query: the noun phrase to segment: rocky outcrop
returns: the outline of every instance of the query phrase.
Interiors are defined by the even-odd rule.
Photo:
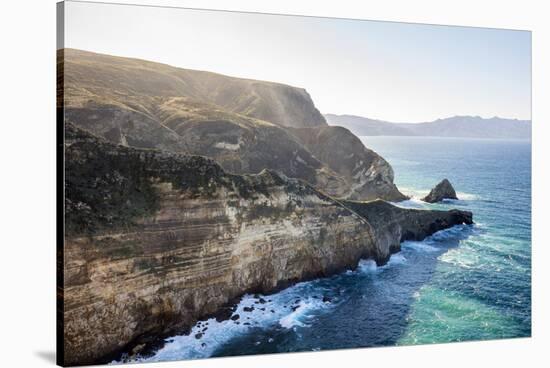
[[[205,156],[215,159],[226,171],[238,174],[259,173],[265,168],[281,172],[287,176],[302,179],[333,196],[342,196],[349,191],[350,186],[345,179],[333,171],[315,157],[291,134],[277,125],[227,113],[212,107],[199,106],[194,111],[194,117],[183,120],[177,118],[179,109],[189,105],[178,99],[173,99],[158,106],[167,117],[163,124],[159,124],[144,115],[126,111],[117,107],[101,107],[65,108],[66,120],[86,129],[115,143],[127,146],[141,148],[151,148],[174,152]]]
[[[402,201],[409,198],[400,192],[394,183],[394,173],[390,164],[375,152],[365,147],[359,138],[358,138],[346,128],[334,126],[322,126],[324,127],[293,129],[291,130],[312,154],[321,161],[327,164],[330,169],[339,174],[349,183],[350,187],[343,197],[352,200],[372,200],[380,198],[390,201]]]
[[[434,203],[442,201],[444,199],[458,199],[455,191],[448,179],[444,179],[434,187],[426,197],[422,198],[423,201],[430,203]]]
[[[68,123],[65,134],[65,223],[63,285],[59,286],[58,296],[63,299],[64,364],[69,365],[102,362],[108,355],[128,350],[148,337],[183,331],[200,318],[215,312],[232,300],[246,292],[269,292],[297,281],[329,275],[356,266],[360,258],[372,258],[382,265],[399,247],[399,241],[410,237],[419,238],[458,223],[471,223],[471,214],[459,211],[426,211],[401,209],[384,202],[342,202],[325,195],[305,182],[265,170],[257,175],[235,175],[227,173],[211,159],[162,151],[130,148],[112,144]]]
[[[381,200],[377,200],[369,202],[342,201],[344,205],[367,220],[372,227],[374,231],[378,246],[381,248],[390,250],[390,254],[400,250],[400,242],[407,240],[412,240],[419,241],[436,232],[453,226],[459,224],[473,224],[473,216],[471,212],[458,210],[443,211],[431,210],[407,209],[398,207]],[[385,263],[388,258],[378,258],[377,263]]]

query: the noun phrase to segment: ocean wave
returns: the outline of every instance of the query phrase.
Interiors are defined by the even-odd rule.
[[[381,271],[390,267],[400,265],[405,263],[408,261],[402,253],[396,253],[391,255],[388,261],[385,265],[378,266],[374,260],[370,259],[362,259],[359,263],[355,272],[353,273],[368,274],[375,274]]]
[[[479,257],[471,252],[465,252],[464,249],[453,249],[441,255],[438,259],[443,262],[462,268],[469,269],[479,266]]]
[[[300,301],[298,307],[291,313],[279,319],[279,324],[283,327],[288,329],[299,326],[300,327],[308,327],[307,320],[312,317],[309,314],[310,312],[319,310],[320,309],[327,308],[332,304],[328,300],[324,301],[318,298],[310,298]]]
[[[460,200],[469,201],[480,200],[481,198],[482,197],[476,194],[463,192],[456,192],[457,196],[459,199]]]
[[[435,241],[436,242],[443,242],[449,240],[463,240],[473,235],[477,235],[482,232],[481,228],[474,224],[470,225],[462,224],[460,225],[456,225],[450,228],[438,231],[425,239],[425,242]]]
[[[393,203],[399,207],[405,208],[420,209],[428,208],[429,204],[419,199],[415,198],[410,198],[410,199],[402,201],[396,202]]]
[[[419,251],[428,252],[435,252],[439,250],[440,249],[430,244],[431,242],[433,245],[433,242],[421,241],[406,241],[401,244],[403,248],[407,248]]]
[[[403,264],[407,262],[407,260],[404,255],[400,253],[397,253],[392,255],[386,265],[382,266],[381,268],[393,266]]]
[[[399,187],[399,190],[404,194],[412,198],[408,200],[402,201],[396,203],[405,205],[409,203],[413,205],[417,203],[425,204],[427,203],[420,200],[430,193],[430,189],[422,189],[407,187]],[[457,191],[456,193],[459,201],[470,201],[481,200],[482,198],[480,195],[472,193]],[[449,199],[445,199],[444,202],[455,202],[458,200]]]
[[[368,274],[369,273],[374,273],[378,270],[378,266],[377,266],[375,261],[371,259],[363,259],[361,260],[360,260],[357,268],[357,272],[362,273]]]
[[[190,333],[171,337],[165,340],[165,345],[152,356],[135,358],[130,362],[149,362],[188,359],[197,359],[210,357],[221,347],[237,336],[242,336],[255,331],[276,328],[291,329],[308,328],[313,320],[322,313],[326,312],[343,302],[343,298],[328,285],[332,283],[329,278],[298,283],[277,293],[269,295],[247,294],[242,297],[231,317],[226,320],[218,321],[214,318],[197,322],[191,329]],[[403,248],[424,252],[430,252],[437,251],[436,242],[452,238],[459,238],[469,231],[467,225],[459,225],[436,233],[421,242],[407,241],[402,243]],[[375,261],[371,259],[364,259],[360,261],[355,271],[348,271],[332,277],[352,277],[356,275],[375,275],[391,267],[398,267],[409,262],[402,251],[392,255],[387,263],[383,266],[377,266]],[[259,343],[272,343],[268,339]],[[450,257],[442,261],[453,261]],[[116,364],[122,362],[112,362]]]
[[[330,291],[317,284],[317,280],[297,284],[272,295],[253,295],[247,294],[242,297],[231,317],[226,320],[218,321],[214,318],[197,322],[188,334],[174,336],[165,340],[165,345],[150,357],[137,357],[129,362],[148,362],[207,358],[213,355],[215,351],[235,337],[244,335],[257,329],[266,329],[278,326],[289,329],[300,327],[309,327],[308,323],[315,315],[331,308],[339,302],[338,297],[326,296]],[[124,360],[113,364],[117,364],[128,361]],[[269,343],[273,341],[265,341]]]
[[[420,198],[424,197],[428,194],[430,190],[421,189],[409,187],[399,187],[399,190],[404,194],[410,197],[415,198]]]

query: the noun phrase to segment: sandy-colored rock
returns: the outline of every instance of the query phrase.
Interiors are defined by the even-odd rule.
[[[384,202],[340,202],[318,191],[307,183],[266,170],[257,175],[229,175],[211,159],[159,151],[129,148],[109,143],[71,125],[67,125],[65,146],[66,162],[66,233],[64,241],[63,281],[58,294],[62,301],[62,331],[64,338],[64,363],[68,365],[104,362],[119,352],[140,349],[147,337],[185,331],[199,318],[219,311],[225,305],[246,292],[269,292],[298,281],[330,275],[356,266],[360,258],[372,258],[382,265],[399,247],[399,241],[410,237],[419,238],[455,224],[471,222],[471,214],[459,212],[403,210]]]

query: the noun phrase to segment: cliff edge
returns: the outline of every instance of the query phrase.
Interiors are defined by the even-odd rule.
[[[119,57],[71,49],[58,50],[59,90],[58,97],[63,99],[65,120],[115,143],[130,147],[145,148],[212,157],[228,172],[239,174],[257,174],[266,168],[280,172],[287,176],[304,180],[331,196],[350,199],[367,200],[379,198],[392,201],[406,199],[393,184],[393,171],[388,163],[374,152],[364,147],[360,140],[347,130],[328,126],[305,89],[277,83],[237,78],[208,72],[178,68],[149,61]]]
[[[298,179],[293,179],[267,169],[256,175],[236,175],[225,172],[214,160],[203,157],[149,149],[139,149],[113,144],[71,124],[65,124],[65,166],[66,184],[65,197],[64,282],[57,295],[63,298],[64,363],[68,365],[104,362],[109,356],[132,348],[146,336],[158,336],[185,331],[199,318],[216,312],[224,305],[247,292],[269,292],[298,281],[330,275],[356,266],[361,258],[374,258],[379,265],[385,263],[392,252],[398,251],[400,240],[410,238],[420,239],[436,231],[461,223],[471,223],[471,213],[462,211],[427,211],[402,209],[382,201],[364,202],[338,201]]]

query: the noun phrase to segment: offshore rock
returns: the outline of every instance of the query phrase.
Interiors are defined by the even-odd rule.
[[[362,202],[338,201],[315,189],[304,181],[289,178],[276,172],[265,170],[256,175],[236,175],[227,173],[214,161],[205,157],[126,147],[108,142],[70,124],[65,125],[65,222],[63,282],[57,295],[63,300],[64,365],[106,362],[118,353],[131,351],[153,336],[159,337],[188,330],[200,318],[220,314],[220,318],[230,318],[232,311],[227,305],[245,293],[268,293],[299,281],[326,276],[356,267],[361,258],[372,258],[382,265],[403,239],[420,239],[436,231],[461,223],[472,223],[471,213],[460,211],[429,211],[401,209],[383,201]]]
[[[442,201],[444,199],[458,199],[455,191],[448,179],[444,179],[434,187],[427,196],[422,199],[424,201],[430,203],[434,203]]]

